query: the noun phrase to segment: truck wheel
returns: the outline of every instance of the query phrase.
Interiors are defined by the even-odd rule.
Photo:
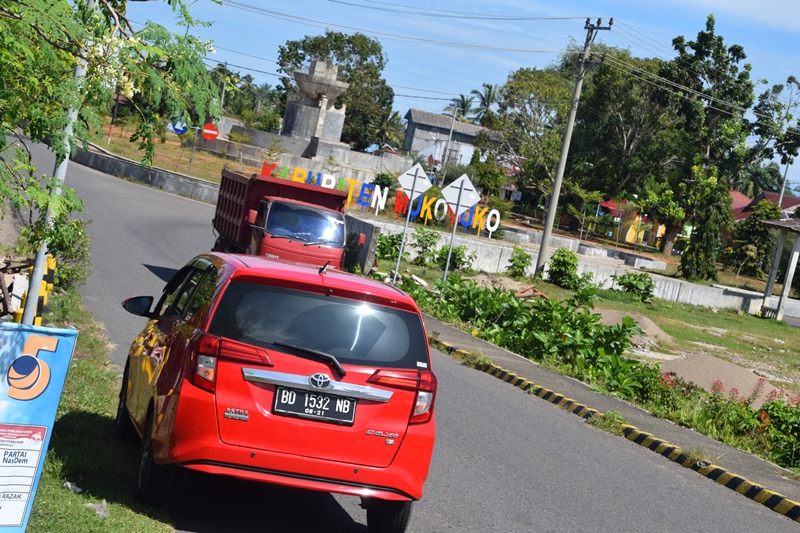
[[[411,517],[412,509],[412,501],[393,501],[373,499],[367,509],[367,524],[369,533],[401,533],[405,532]]]
[[[114,432],[115,436],[124,442],[132,443],[137,442],[139,437],[131,419],[125,403],[125,399],[128,385],[128,366],[126,365],[122,380],[114,427]]]
[[[162,506],[166,504],[174,472],[172,465],[158,465],[153,460],[152,436],[153,428],[153,414],[149,413],[142,441],[142,450],[135,491],[135,498],[143,503],[155,506]]]

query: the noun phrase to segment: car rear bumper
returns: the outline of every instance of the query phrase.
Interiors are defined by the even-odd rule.
[[[213,395],[184,382],[170,439],[155,460],[160,463],[172,463],[194,470],[255,481],[306,489],[390,500],[417,500],[422,497],[424,483],[427,477],[435,436],[435,420],[425,424],[410,426],[391,465],[381,468],[269,451],[254,447],[236,446],[224,443],[219,439]]]

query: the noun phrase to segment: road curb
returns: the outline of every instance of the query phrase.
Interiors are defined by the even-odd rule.
[[[721,467],[705,461],[694,459],[679,447],[662,440],[631,425],[623,425],[623,437],[661,455],[670,460],[694,471],[772,510],[800,523],[800,503],[790,500],[778,493],[767,489]],[[500,379],[528,393],[536,396],[587,420],[595,416],[603,416],[603,413],[536,384],[512,372],[506,370],[492,363],[488,363],[475,368]],[[467,356],[470,352],[432,338],[430,344],[449,354]]]

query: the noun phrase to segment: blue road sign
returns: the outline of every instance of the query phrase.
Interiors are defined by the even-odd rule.
[[[175,133],[180,135],[185,134],[188,130],[188,126],[184,120],[176,118],[172,121],[172,126]]]

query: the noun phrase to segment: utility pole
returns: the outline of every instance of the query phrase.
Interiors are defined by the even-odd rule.
[[[562,147],[552,191],[548,207],[544,231],[536,265],[536,273],[539,274],[543,272],[558,204],[559,195],[567,158],[583,81],[589,65],[589,53],[591,45],[599,30],[610,30],[614,19],[610,18],[608,26],[602,26],[602,19],[598,19],[595,25],[591,23],[591,19],[587,19],[585,25],[587,32],[584,49],[579,59],[579,68],[571,106],[562,143]]]
[[[44,239],[39,247],[35,258],[22,318],[21,324],[33,325],[38,308],[38,301],[47,258],[47,243]],[[56,161],[53,177],[57,187],[52,191],[50,195],[61,195],[61,187],[64,182],[68,165],[74,126],[78,115],[78,108],[69,108],[67,114],[67,123],[64,130],[64,138],[65,156],[62,161]],[[87,68],[86,61],[80,58],[74,71],[74,78],[79,85],[85,77]],[[94,12],[97,4],[97,0],[89,0],[85,9],[90,13]],[[49,208],[46,214],[46,223],[49,227],[52,223],[52,212]],[[87,43],[81,50],[80,57],[84,56],[86,48],[91,45]]]

